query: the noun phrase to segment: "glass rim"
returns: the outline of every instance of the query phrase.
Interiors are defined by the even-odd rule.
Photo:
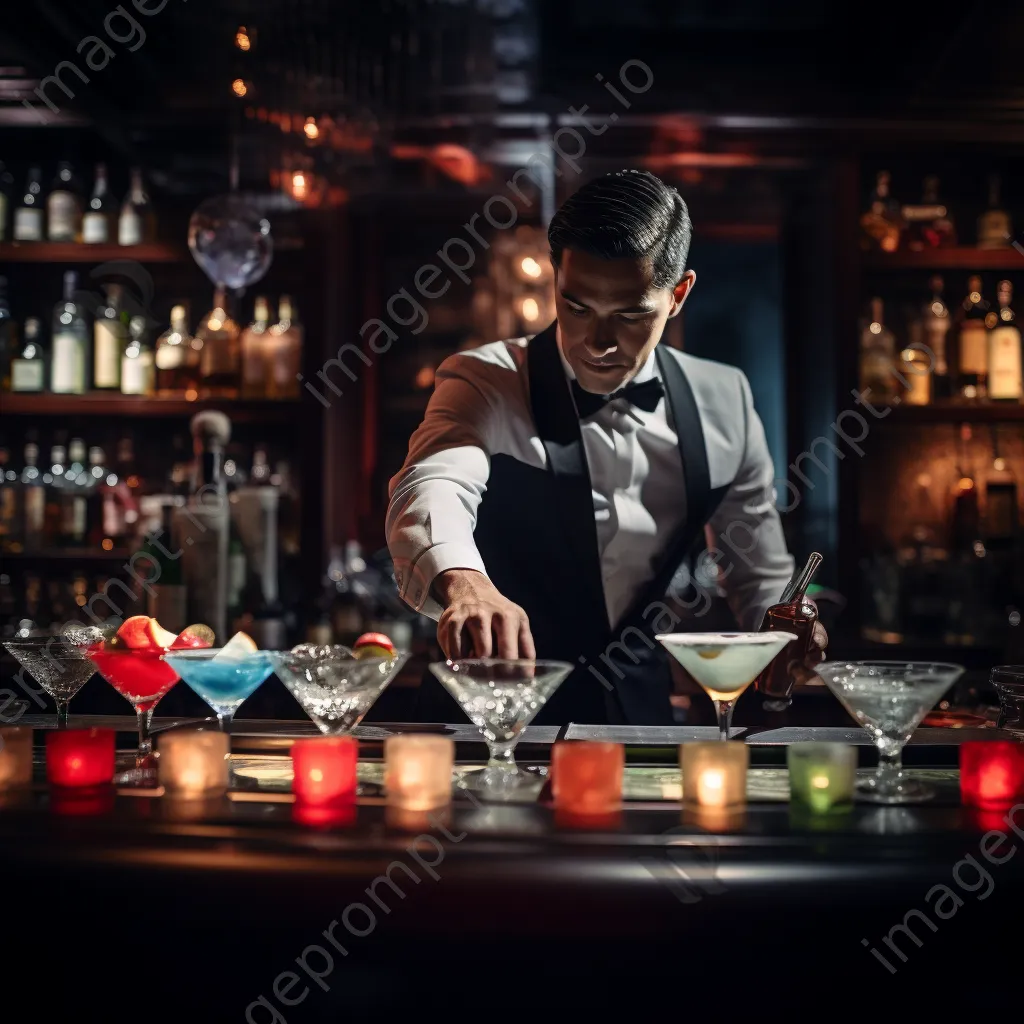
[[[182,658],[188,660],[211,660],[226,648],[222,647],[196,648],[167,649],[164,653],[164,657],[175,658]],[[225,664],[232,661],[241,661],[258,656],[263,659],[267,659],[280,652],[269,650],[260,649],[225,659]]]
[[[1005,681],[1024,684],[1024,664],[1020,665],[999,665],[991,667],[990,676],[990,681],[995,682],[1001,682]],[[1007,679],[997,679],[997,677],[1010,677]]]
[[[306,663],[320,664],[335,661],[346,664],[355,663],[371,664],[376,662],[383,663],[390,662],[403,658],[408,658],[412,652],[400,650],[389,656],[359,657],[352,656],[332,658],[327,656],[319,657],[310,656],[307,652],[296,653],[290,650],[271,651],[251,652],[267,654],[274,661],[300,661]],[[181,651],[170,651],[169,654],[176,655],[182,653]],[[202,650],[216,650],[212,648]],[[200,653],[197,649],[194,653]]]
[[[447,659],[443,661],[436,661],[429,663],[428,668],[451,668],[457,665],[476,667],[493,667],[497,666],[510,667],[544,667],[548,669],[567,669],[572,670],[574,666],[569,662],[545,659],[506,659],[490,657],[478,658],[469,658]]]
[[[816,666],[814,671],[820,673],[822,669],[835,666],[839,666],[859,668],[874,668],[891,669],[896,668],[921,670],[925,669],[961,672],[965,671],[965,667],[959,664],[935,661],[882,659],[865,659],[855,660],[829,659]]]
[[[751,632],[738,631],[730,633],[721,632],[717,633],[679,633],[655,634],[655,640],[661,643],[670,642],[688,646],[724,644],[722,646],[730,646],[729,641],[738,641],[738,645],[756,645],[775,642],[784,637],[788,638],[787,643],[798,639],[798,635],[788,631],[771,631]]]

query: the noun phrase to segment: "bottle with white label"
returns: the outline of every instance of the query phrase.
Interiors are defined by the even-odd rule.
[[[95,169],[95,180],[93,192],[82,218],[82,241],[88,244],[107,244],[113,240],[117,225],[118,205],[109,188],[106,165],[100,162]]]
[[[1022,381],[1022,351],[1021,334],[1016,322],[1015,314],[1011,307],[1012,297],[1012,283],[1004,279],[998,283],[998,308],[995,325],[988,334],[989,352],[988,394],[991,400],[1020,402],[1024,396],[1024,385]]]
[[[82,220],[82,194],[70,163],[62,160],[58,165],[58,170],[46,200],[47,214],[47,239],[52,242],[81,242]]]
[[[144,316],[131,317],[129,324],[129,338],[123,353],[121,363],[121,393],[128,395],[152,395],[155,390],[155,371],[153,350],[146,340],[146,322]]]
[[[21,347],[19,352],[11,361],[11,392],[42,392],[45,388],[45,352],[41,339],[41,324],[37,318],[31,317],[25,320]]]
[[[32,167],[29,171],[25,191],[14,214],[13,237],[15,241],[28,242],[44,241],[44,223],[41,176],[39,167]]]
[[[93,387],[100,390],[118,391],[121,387],[121,358],[128,338],[127,315],[122,308],[124,290],[120,284],[106,285],[106,300],[96,311],[94,323],[93,370]]]
[[[63,394],[84,394],[87,388],[87,379],[89,347],[87,326],[83,308],[74,299],[77,286],[77,274],[73,271],[64,273],[64,299],[55,306],[53,320],[51,363],[51,392]]]
[[[153,241],[155,236],[153,211],[148,197],[143,187],[141,169],[133,168],[131,174],[131,183],[130,190],[122,205],[118,225],[118,244],[125,246],[137,245]]]
[[[962,396],[970,401],[984,396],[988,371],[988,329],[986,325],[986,316],[989,311],[989,304],[983,298],[981,292],[982,282],[979,276],[974,275],[969,278],[967,295],[962,304],[963,313],[961,319],[958,343],[959,349],[959,380]]]
[[[176,305],[171,309],[169,329],[160,336],[157,342],[155,355],[156,385],[158,393],[167,396],[176,395],[194,399],[197,393],[200,352],[195,341],[189,333],[185,305]]]

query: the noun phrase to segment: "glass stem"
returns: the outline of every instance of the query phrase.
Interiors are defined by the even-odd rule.
[[[219,730],[225,733],[229,733],[231,721],[233,717],[231,713],[225,713],[217,712],[217,715]]]
[[[725,701],[715,701],[715,704],[720,732],[720,738],[723,742],[728,740],[735,700],[729,700]]]
[[[65,700],[56,702],[57,708],[57,729],[68,729],[69,701]]]
[[[879,755],[878,774],[895,783],[900,777],[902,770],[902,746],[886,742],[878,745]]]
[[[497,767],[507,771],[514,772],[517,768],[513,753],[515,742],[507,743],[488,742],[489,756],[488,767]]]
[[[154,710],[152,707],[147,710],[137,709],[138,728],[139,738],[138,755],[144,757],[152,754],[152,740],[150,731]]]

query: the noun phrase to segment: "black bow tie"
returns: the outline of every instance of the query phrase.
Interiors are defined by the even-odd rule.
[[[572,393],[580,419],[586,419],[596,414],[610,401],[624,397],[630,403],[647,412],[654,412],[664,393],[663,381],[655,377],[641,383],[633,382],[610,394],[596,394],[584,390],[574,378],[571,383]]]

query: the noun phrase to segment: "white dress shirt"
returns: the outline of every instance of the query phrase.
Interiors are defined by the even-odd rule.
[[[527,339],[521,337],[458,353],[442,362],[423,422],[412,436],[405,465],[391,481],[386,530],[401,597],[414,608],[436,619],[442,610],[430,593],[436,575],[456,567],[488,572],[473,538],[477,510],[487,486],[491,457],[500,453],[542,469],[548,458],[533,423],[526,366]],[[729,487],[706,528],[710,550],[720,550],[719,570],[732,610],[743,629],[757,629],[765,608],[777,600],[794,569],[772,501],[774,470],[746,377],[736,368],[669,350],[669,357],[680,360],[694,393],[704,433],[712,487]],[[686,513],[686,494],[676,433],[667,416],[665,396],[650,414],[621,399],[611,401],[595,415],[580,422],[590,474],[608,625],[614,626],[654,571],[655,562]],[[633,379],[638,383],[660,374],[653,355]],[[523,507],[522,529],[550,510]],[[573,373],[563,358],[568,382]]]

